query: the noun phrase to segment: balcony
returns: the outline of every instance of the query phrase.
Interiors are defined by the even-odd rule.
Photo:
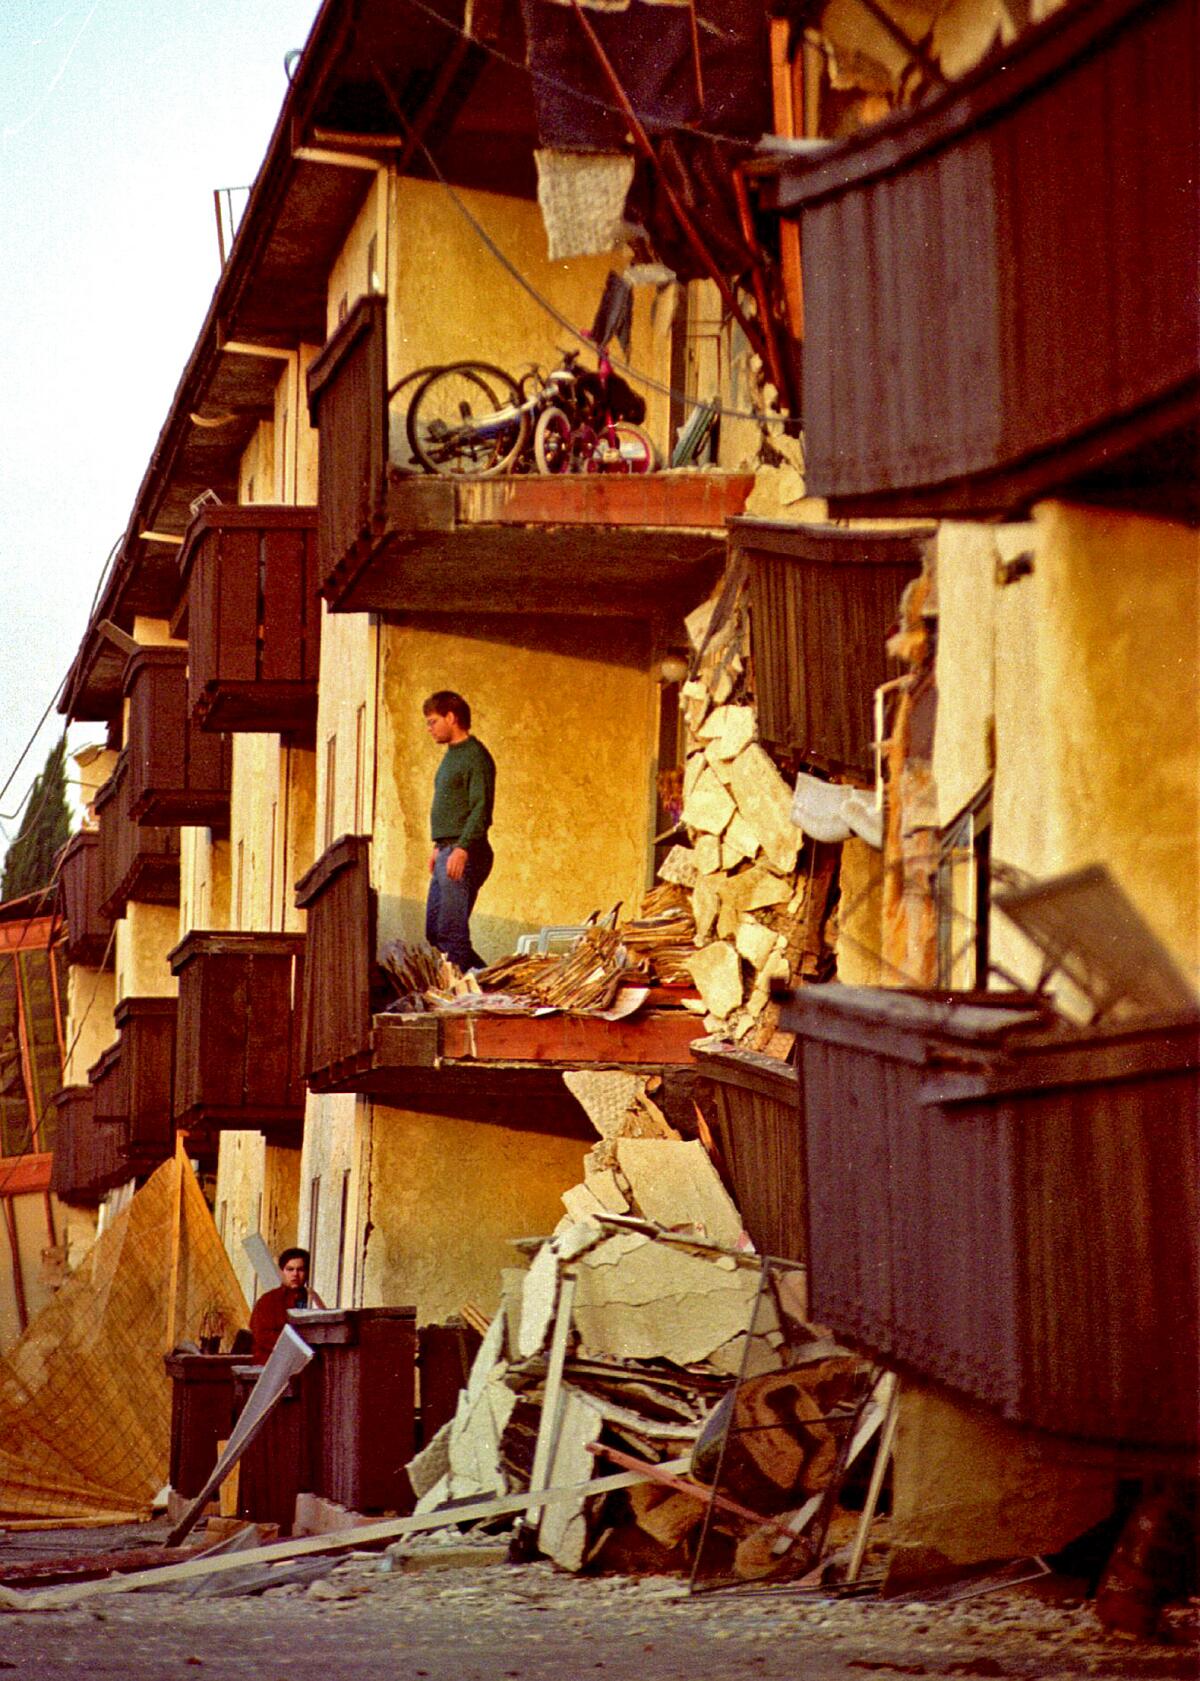
[[[67,963],[100,968],[108,953],[110,966],[111,921],[101,910],[102,884],[100,835],[96,830],[81,830],[71,837],[63,853],[58,872],[60,912],[67,927],[63,949]]]
[[[1191,519],[1200,516],[1195,460],[1200,446],[1200,313],[1196,308],[1200,213],[1195,187],[1195,66],[1200,60],[1200,4],[1195,0],[1086,0],[1065,8],[931,101],[810,161],[784,163],[778,187],[779,209],[800,218],[805,302],[804,389],[808,491],[828,498],[835,515],[1005,516],[1025,511],[1038,496],[1063,494]]]
[[[180,836],[177,828],[139,826],[131,817],[129,807],[129,773],[127,753],[123,752],[109,781],[97,793],[94,806],[100,823],[99,834],[100,912],[111,920],[123,916],[128,900],[167,905],[178,903],[180,880]]]
[[[346,835],[333,844],[296,886],[296,904],[308,913],[302,1039],[305,1071],[313,1091],[360,1092],[388,1104],[586,1139],[595,1134],[560,1079],[564,1068],[598,1065],[656,1072],[694,1066],[689,1048],[697,1033],[696,1018],[684,1010],[645,1010],[623,1021],[568,1015],[531,1016],[384,1013],[390,990],[376,969],[375,894],[370,881],[370,838]]]
[[[143,647],[129,658],[124,677],[124,691],[128,704],[125,757],[128,763],[130,815],[135,823],[156,826],[196,826],[228,831],[232,752],[228,737],[205,734],[190,720],[187,701],[187,649],[168,646]]]
[[[777,751],[826,768],[873,777],[874,689],[900,673],[885,648],[905,586],[920,573],[928,531],[853,531],[829,525],[798,525],[746,519],[733,521],[733,551],[746,561],[758,724],[761,738]]]
[[[797,992],[784,1022],[799,1034],[810,1246],[810,1304],[814,1320],[890,1362],[958,1389],[1018,1423],[1071,1437],[1154,1447],[1195,1449],[1200,1419],[1195,1405],[1200,1265],[1200,1028],[1195,1017],[1102,1031],[1050,1026],[1042,1009],[994,994],[934,997],[829,985]]]
[[[216,506],[203,509],[191,524],[179,561],[184,594],[172,631],[187,638],[187,711],[192,720],[203,732],[276,733],[312,738],[316,718],[321,622],[321,606],[316,567],[316,508]]]
[[[123,1178],[148,1175],[173,1153],[172,1093],[174,1070],[176,998],[137,997],[121,1000],[113,1015],[119,1038],[87,1073],[95,1098],[94,1118],[97,1129],[110,1128]]]
[[[174,1095],[174,1118],[180,1129],[205,1133],[226,1130],[262,1131],[274,1143],[299,1143],[302,1135],[306,1090],[300,1062],[300,1004],[302,992],[304,936],[300,934],[191,932],[169,955],[179,983]]]
[[[320,429],[318,556],[322,593],[335,611],[470,612],[676,617],[707,594],[722,569],[726,518],[742,512],[753,475],[686,471],[640,475],[519,476],[471,482],[413,475],[390,463],[386,376],[386,299],[376,296],[361,299],[309,371],[309,400],[313,421]]]
[[[75,1206],[95,1207],[106,1192],[128,1177],[121,1164],[116,1128],[97,1126],[95,1119],[95,1089],[90,1085],[62,1087],[52,1099],[56,1113],[50,1190],[63,1202]]]

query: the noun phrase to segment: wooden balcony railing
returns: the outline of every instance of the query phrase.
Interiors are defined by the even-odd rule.
[[[63,949],[68,963],[98,968],[107,957],[111,968],[112,956],[110,947],[112,923],[102,912],[101,845],[98,830],[81,830],[70,839],[63,853],[58,872],[59,906],[67,930]]]
[[[874,689],[900,673],[885,649],[905,585],[920,572],[927,534],[920,532],[860,532],[832,526],[808,526],[741,519],[733,523],[735,554],[746,557],[758,725],[761,738],[779,751],[831,769],[873,774]]]
[[[260,1130],[276,1142],[300,1143],[306,1095],[300,1037],[304,941],[302,934],[240,932],[216,933],[193,931],[170,953],[170,963],[179,980],[174,1096],[174,1117],[178,1127],[189,1131]]]
[[[933,99],[817,159],[786,163],[778,189],[780,208],[801,222],[805,315],[804,394],[807,487],[842,515],[976,515],[1020,512],[1041,494],[1064,493],[1185,517],[1200,513],[1196,460],[1200,441],[1200,316],[1195,297],[1200,258],[1194,67],[1200,60],[1200,0],[1082,0],[1063,9]]]
[[[203,508],[189,528],[180,561],[184,598],[176,633],[187,619],[187,709],[194,723],[205,732],[280,733],[310,737],[315,726],[322,609],[316,559],[317,510],[310,507],[222,506]]]
[[[369,873],[370,837],[346,835],[334,843],[296,885],[295,903],[307,913],[306,957],[303,994],[302,1067],[314,1090],[354,1089],[343,1084],[371,1066],[372,986],[375,966],[376,900]]]
[[[95,1120],[95,1089],[89,1085],[62,1087],[52,1100],[56,1111],[51,1182],[51,1190],[66,1204],[93,1208],[106,1193],[127,1177],[119,1156],[117,1130],[113,1127],[98,1127]]]
[[[309,371],[309,400],[313,422],[320,430],[318,560],[322,591],[332,610],[616,615],[643,619],[676,616],[702,600],[724,562],[724,521],[743,510],[753,475],[687,471],[630,475],[509,476],[483,482],[420,476],[390,463],[385,299],[368,296],[355,307]]]
[[[784,1023],[798,1032],[806,1155],[811,1315],[844,1339],[984,1402],[1015,1422],[1085,1439],[1191,1450],[1200,1438],[1194,1376],[1200,1367],[1200,1026],[1194,1018],[1107,1031],[1047,1028],[1038,1007],[1010,1006],[993,994],[955,1000],[831,985],[797,992]]]
[[[228,737],[203,733],[190,718],[187,701],[187,649],[169,646],[150,646],[132,655],[125,670],[124,689],[128,704],[126,749],[129,813],[135,823],[153,826],[202,826],[225,832],[228,828],[232,748]]]
[[[97,793],[94,806],[99,820],[100,912],[113,920],[124,915],[128,900],[166,905],[178,903],[180,880],[180,838],[178,828],[158,826],[148,827],[135,824],[129,812],[129,778],[127,754],[123,752],[109,781]]]
[[[95,1125],[112,1129],[123,1178],[146,1175],[171,1155],[175,1145],[172,1112],[176,1010],[176,998],[132,997],[121,1000],[113,1015],[119,1038],[89,1071],[89,1082],[95,1091]]]

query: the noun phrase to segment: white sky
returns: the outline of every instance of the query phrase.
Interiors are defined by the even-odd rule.
[[[0,785],[4,782],[78,647],[105,559],[122,530],[183,366],[199,330],[219,272],[213,188],[248,185],[258,168],[286,90],[283,56],[304,43],[319,0],[0,0]],[[54,711],[0,805],[0,854],[18,826],[13,818],[63,721]],[[72,730],[72,746],[98,736],[98,725]]]

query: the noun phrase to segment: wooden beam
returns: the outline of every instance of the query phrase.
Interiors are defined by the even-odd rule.
[[[381,167],[375,159],[357,153],[337,151],[318,147],[300,146],[293,151],[293,159],[297,161],[377,172]]]
[[[15,1196],[48,1193],[51,1179],[53,1156],[53,1151],[35,1152],[7,1162],[0,1161],[0,1177],[3,1181],[3,1196],[7,1199]]]
[[[701,1033],[700,1022],[689,1011],[647,1011],[614,1023],[594,1016],[553,1015],[533,1017],[502,1015],[441,1016],[441,1055],[445,1062],[453,1059],[526,1063],[559,1063],[571,1067],[590,1064],[652,1066],[693,1062],[690,1045]]]
[[[0,1588],[0,1608],[12,1611],[63,1609],[90,1599],[235,1571],[249,1565],[349,1551],[413,1534],[522,1512],[535,1503],[542,1506],[615,1491],[647,1481],[650,1468],[661,1474],[687,1470],[689,1459],[680,1458],[643,1470],[594,1478],[584,1483],[455,1505],[438,1511],[362,1525],[348,1530],[284,1541],[236,1553],[224,1553],[107,1579],[33,1593]]]

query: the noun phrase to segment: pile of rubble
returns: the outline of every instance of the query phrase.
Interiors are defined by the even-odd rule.
[[[663,879],[685,887],[690,892],[697,950],[685,963],[701,997],[695,1008],[709,1034],[781,1057],[787,1055],[792,1039],[778,1030],[778,1007],[770,1001],[772,988],[823,977],[828,960],[822,934],[832,870],[824,863],[818,869],[816,854],[793,819],[793,791],[756,737],[756,716],[748,685],[748,634],[739,593],[728,587],[690,616],[686,625],[693,645],[693,674],[681,690],[687,746],[680,813],[690,842],[672,849],[659,872]]]
[[[834,1478],[870,1387],[864,1366],[805,1325],[803,1269],[764,1270],[702,1141],[683,1139],[665,1120],[640,1075],[591,1070],[563,1076],[599,1131],[580,1184],[563,1195],[566,1215],[551,1239],[528,1241],[531,1264],[503,1273],[501,1306],[489,1327],[454,1418],[407,1467],[422,1513],[456,1502],[546,1488],[579,1488],[579,1497],[545,1506],[536,1530],[538,1548],[562,1567],[681,1569],[690,1564],[712,1494],[711,1543],[726,1567],[742,1577],[769,1573],[802,1536]],[[635,1472],[625,1489],[593,1491],[587,1484],[615,1466]],[[733,1405],[734,1432],[721,1450]]]

